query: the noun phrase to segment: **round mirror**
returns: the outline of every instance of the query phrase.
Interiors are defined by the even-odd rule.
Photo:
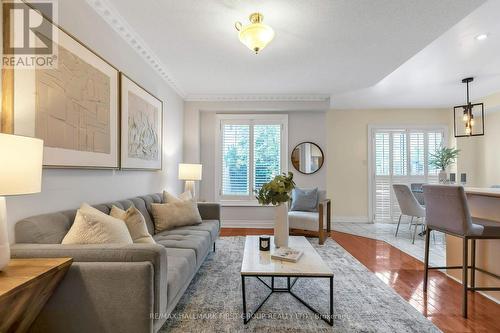
[[[304,174],[312,174],[318,171],[322,166],[324,162],[324,157],[323,152],[319,146],[314,143],[310,142],[302,142],[295,147],[291,155],[291,160],[293,165],[296,170]]]

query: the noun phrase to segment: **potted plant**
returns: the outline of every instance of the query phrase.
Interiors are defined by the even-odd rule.
[[[455,162],[459,154],[460,150],[453,148],[442,147],[437,149],[435,153],[430,154],[430,159],[429,161],[430,165],[440,169],[439,176],[439,183],[446,183],[447,177],[446,169]]]
[[[291,191],[295,188],[295,184],[293,180],[293,173],[288,171],[288,175],[284,173],[276,176],[269,182],[264,184],[256,193],[256,197],[260,205],[271,205],[275,206],[274,240],[276,247],[287,247],[288,245],[289,228],[288,223],[288,203],[291,198]]]

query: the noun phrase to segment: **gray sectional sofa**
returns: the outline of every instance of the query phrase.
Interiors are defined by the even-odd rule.
[[[148,229],[158,244],[107,245],[61,245],[61,241],[71,226],[76,214],[76,210],[72,210],[36,216],[19,221],[15,226],[16,242],[12,247],[12,258],[21,258],[72,257],[74,261],[67,274],[32,326],[31,331],[36,332],[156,332],[161,328],[185,291],[192,279],[210,251],[215,251],[215,243],[220,231],[220,205],[212,203],[199,203],[198,207],[203,220],[203,224],[183,227],[155,234],[151,211],[151,203],[161,203],[162,194],[152,194],[126,200],[93,206],[108,214],[113,204],[125,210],[132,205],[138,208],[145,217]]]

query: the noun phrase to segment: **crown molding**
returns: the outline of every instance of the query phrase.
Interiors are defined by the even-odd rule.
[[[186,95],[182,89],[165,66],[160,59],[149,46],[131,26],[127,22],[115,8],[106,0],[86,0],[90,7],[103,18],[106,23],[124,40],[135,50],[152,69],[156,71],[161,78],[166,81],[175,92],[184,99]]]
[[[204,95],[200,94],[201,95],[189,95],[185,97],[185,101],[190,102],[329,102],[330,98],[330,95],[322,94],[295,94],[279,95],[281,94],[273,95],[245,94],[230,94],[226,95],[208,94]]]

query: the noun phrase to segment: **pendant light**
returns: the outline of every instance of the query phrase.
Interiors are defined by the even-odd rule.
[[[470,102],[469,89],[469,83],[473,82],[474,78],[473,77],[463,78],[462,83],[466,83],[466,97],[467,101],[465,105],[454,106],[454,133],[455,137],[463,137],[480,136],[484,135],[484,103],[476,103],[474,104]]]
[[[235,25],[236,30],[239,31],[239,38],[242,43],[257,54],[269,44],[273,39],[275,35],[273,29],[269,26],[263,23],[263,15],[260,13],[254,13],[249,16],[250,24],[244,27],[241,22],[236,22]]]

